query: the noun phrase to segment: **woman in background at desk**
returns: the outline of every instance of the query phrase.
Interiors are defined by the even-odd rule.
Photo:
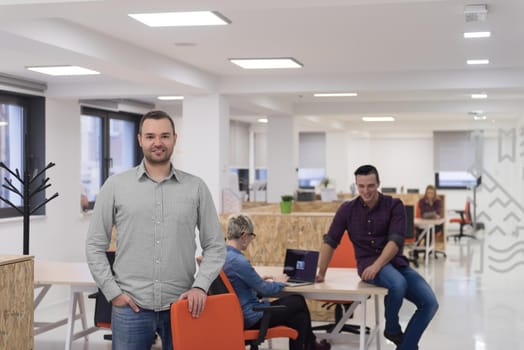
[[[424,196],[418,202],[418,217],[425,219],[438,219],[441,217],[442,207],[442,201],[437,195],[435,186],[429,184],[426,188]],[[435,225],[435,232],[442,232],[444,226],[440,225]],[[421,231],[420,229],[417,229],[417,238]]]
[[[426,219],[436,219],[440,218],[441,211],[442,209],[442,205],[441,201],[437,196],[436,192],[436,188],[432,185],[427,185],[425,192],[424,197],[419,200],[418,205],[419,212],[421,218]]]
[[[274,296],[283,289],[288,278],[285,274],[277,276],[260,276],[242,253],[256,236],[254,232],[254,226],[249,216],[242,214],[229,216],[227,226],[227,252],[224,270],[238,297],[243,311],[245,329],[259,329],[263,311],[253,311],[253,306],[270,305],[267,301],[260,301],[258,295],[265,297]],[[331,346],[325,341],[318,343],[312,331],[310,313],[303,296],[299,295],[288,295],[273,301],[271,305],[286,305],[286,310],[272,314],[269,327],[284,325],[297,330],[298,336],[296,340],[289,339],[289,350],[329,350]]]

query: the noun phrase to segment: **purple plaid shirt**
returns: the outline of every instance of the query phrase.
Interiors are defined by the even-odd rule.
[[[324,242],[336,249],[345,231],[347,231],[354,247],[358,270],[359,275],[378,258],[388,241],[393,241],[398,245],[399,249],[398,254],[390,261],[395,267],[408,266],[408,260],[402,253],[403,246],[406,228],[406,216],[404,206],[399,199],[379,193],[379,198],[377,203],[374,208],[370,209],[364,203],[360,197],[342,204],[337,211],[328,232],[324,237]]]

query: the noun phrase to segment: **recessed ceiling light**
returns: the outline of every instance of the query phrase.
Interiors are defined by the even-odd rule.
[[[280,69],[297,68],[301,68],[304,66],[302,64],[293,58],[254,58],[238,59],[232,58],[228,61],[245,69]]]
[[[358,95],[357,93],[352,93],[349,92],[345,93],[315,93],[314,96],[317,97],[354,97]]]
[[[195,26],[218,25],[226,25],[231,23],[231,21],[219,13],[214,11],[193,11],[191,12],[178,12],[156,13],[127,14],[132,18],[148,26],[153,27],[184,26]]]
[[[476,115],[472,118],[476,121],[482,120],[486,120],[487,118],[487,116],[483,115]]]
[[[489,60],[487,59],[468,59],[467,62],[468,65],[480,65],[489,64]]]
[[[166,101],[171,100],[183,100],[184,98],[184,96],[158,96],[157,99],[160,100]]]
[[[85,68],[77,66],[72,66],[66,65],[68,66],[44,66],[26,67],[26,69],[37,72],[54,76],[64,76],[85,75],[95,75],[100,74],[99,72]]]
[[[487,94],[483,93],[480,93],[476,94],[471,94],[471,98],[474,99],[486,99],[488,97]]]
[[[391,122],[395,121],[395,117],[361,117],[362,121],[369,122]]]
[[[3,127],[8,125],[8,122],[4,121],[0,121],[0,127]]]
[[[491,32],[487,31],[483,31],[485,32],[465,32],[464,34],[464,38],[468,39],[473,38],[488,38],[491,36]]]
[[[268,119],[266,118],[260,118],[256,120],[258,121],[256,122],[263,123],[268,123]]]

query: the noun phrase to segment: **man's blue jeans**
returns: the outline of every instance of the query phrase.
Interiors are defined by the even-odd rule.
[[[395,268],[391,263],[387,263],[380,271],[374,280],[368,282],[384,287],[388,289],[388,293],[384,300],[385,306],[385,333],[392,334],[398,334],[402,332],[399,322],[399,313],[404,297],[416,305],[417,309],[411,318],[405,330],[402,341],[397,349],[400,350],[414,350],[418,349],[418,343],[422,335],[438,309],[438,302],[432,289],[422,276],[416,271],[408,266]]]
[[[129,306],[121,307],[117,307],[113,306],[111,322],[112,328],[112,350],[150,350],[153,344],[155,333],[158,333],[162,341],[162,350],[172,350],[172,343],[170,323],[170,310],[156,312],[154,311],[141,309],[138,313],[133,311]]]

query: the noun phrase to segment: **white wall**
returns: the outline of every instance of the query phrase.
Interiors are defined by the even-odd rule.
[[[32,217],[30,225],[30,254],[34,255],[36,259],[62,261],[85,261],[84,244],[88,225],[89,215],[82,214],[80,210],[80,140],[79,136],[80,128],[80,107],[77,101],[54,100],[47,98],[46,103],[46,163],[52,162],[56,164],[45,175],[50,178],[49,182],[52,186],[46,190],[46,198],[58,191],[59,196],[47,204],[45,217]],[[0,254],[22,254],[23,244],[23,225],[21,217],[14,219],[0,220]]]
[[[229,138],[229,167],[236,168],[249,168],[249,135],[250,129],[248,123],[237,122],[235,121],[230,121]]]
[[[430,132],[424,133],[402,134],[385,134],[381,133],[371,134],[349,134],[347,145],[347,170],[350,184],[354,182],[353,174],[357,167],[364,164],[372,164],[378,168],[382,187],[396,187],[398,192],[402,186],[405,192],[407,188],[418,188],[423,191],[427,184],[434,184],[433,155],[433,147],[432,136]],[[338,158],[337,153],[332,153],[332,157]]]

